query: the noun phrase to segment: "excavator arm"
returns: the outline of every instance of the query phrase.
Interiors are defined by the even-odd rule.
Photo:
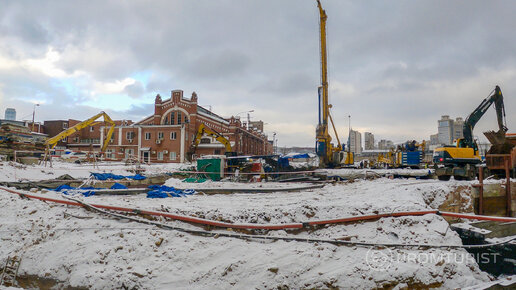
[[[499,86],[496,86],[493,94],[486,98],[482,102],[466,119],[463,128],[463,132],[464,138],[463,142],[465,147],[474,148],[473,131],[474,128],[477,123],[483,116],[494,102],[496,111],[499,130],[500,134],[505,134],[507,132],[507,128],[504,123],[505,115],[505,110],[503,100],[503,95]]]
[[[104,118],[104,122],[110,125],[106,138],[102,147],[101,148],[101,152],[105,151],[113,134],[115,125],[114,121],[104,112],[100,112],[100,113],[65,130],[53,137],[48,139],[45,143],[48,149],[54,148],[60,140],[65,138],[89,126],[95,125],[99,122],[95,122],[98,118],[103,117]]]
[[[189,155],[193,155],[195,152],[198,146],[203,135],[207,135],[213,137],[218,141],[225,146],[225,147],[226,152],[232,152],[232,148],[230,143],[228,139],[223,136],[219,133],[207,127],[203,124],[201,123],[197,131],[196,136],[191,145],[188,156]]]

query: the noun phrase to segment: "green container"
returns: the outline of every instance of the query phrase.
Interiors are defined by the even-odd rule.
[[[197,162],[197,171],[202,172],[209,172],[205,174],[208,178],[215,181],[219,181],[223,176],[224,170],[224,160],[222,159],[215,158],[211,159],[198,159]]]

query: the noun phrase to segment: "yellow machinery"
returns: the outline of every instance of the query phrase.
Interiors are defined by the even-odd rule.
[[[378,155],[376,163],[377,163],[377,166],[381,167],[381,165],[388,167],[393,167],[394,165],[393,151],[392,153],[391,151],[385,154],[380,154]]]
[[[207,135],[213,137],[218,141],[225,146],[226,154],[227,155],[234,155],[232,151],[232,148],[228,139],[223,136],[219,133],[207,127],[203,124],[201,123],[197,131],[197,133],[190,147],[190,149],[187,154],[188,159],[191,161],[192,157],[195,152],[200,141],[203,135]]]
[[[408,141],[403,145],[398,146],[398,148],[394,150],[394,149],[384,154],[380,153],[376,160],[376,167],[387,167],[392,168],[407,167],[416,168],[420,167],[423,161],[426,148],[426,140],[419,143],[415,141]]]
[[[320,167],[331,167],[340,166],[341,162],[348,165],[353,164],[353,158],[352,153],[343,151],[343,147],[340,141],[332,118],[330,112],[331,104],[328,103],[328,87],[327,64],[326,35],[326,24],[327,16],[321,5],[320,1],[317,0],[317,3],[320,15],[320,29],[321,75],[321,85],[318,89],[319,107],[319,118],[316,130],[316,152],[320,159]],[[331,142],[332,139],[329,133],[328,119],[330,121],[337,140],[337,146],[334,146]]]
[[[505,123],[505,110],[503,100],[503,95],[499,86],[496,86],[492,94],[482,101],[480,105],[466,118],[463,127],[463,138],[456,140],[455,145],[441,147],[434,149],[433,159],[435,167],[435,172],[439,180],[449,180],[453,175],[455,179],[464,179],[471,180],[476,178],[477,172],[476,165],[482,162],[480,155],[478,146],[473,137],[473,129],[477,123],[493,103],[495,106],[499,128],[498,132],[491,132],[485,133],[488,138],[492,143],[494,147],[505,147],[505,134],[507,130]]]
[[[109,144],[114,131],[115,125],[114,121],[104,112],[100,112],[100,113],[65,130],[53,137],[48,139],[45,143],[46,147],[46,151],[45,155],[49,155],[49,150],[55,147],[60,140],[65,138],[87,127],[92,126],[99,123],[95,121],[102,116],[104,118],[104,122],[110,125],[110,127],[106,136],[104,143],[101,148],[99,152],[104,152]]]

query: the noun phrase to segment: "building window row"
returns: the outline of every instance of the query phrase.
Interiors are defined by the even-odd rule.
[[[189,123],[187,114],[186,116],[185,114],[183,119],[182,113],[181,111],[177,111],[177,119],[176,116],[176,111],[172,111],[169,115],[165,116],[164,123],[164,125],[180,125],[183,123]]]

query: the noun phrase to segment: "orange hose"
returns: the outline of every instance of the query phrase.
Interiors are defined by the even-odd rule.
[[[143,214],[154,216],[160,216],[176,220],[202,225],[206,225],[224,228],[249,229],[279,230],[288,229],[299,229],[308,226],[324,225],[372,220],[387,217],[418,216],[429,214],[436,214],[444,216],[469,219],[498,221],[501,222],[516,222],[516,218],[511,218],[484,216],[446,212],[442,212],[435,210],[399,212],[370,215],[364,215],[334,219],[313,221],[297,223],[283,224],[236,224],[216,221],[194,217],[174,214],[156,211],[142,210],[134,208],[129,208],[96,204],[90,204],[95,207],[110,210]],[[3,187],[0,187],[3,190],[23,197],[45,201],[63,204],[83,207],[83,205],[77,202],[34,195],[21,192]]]

